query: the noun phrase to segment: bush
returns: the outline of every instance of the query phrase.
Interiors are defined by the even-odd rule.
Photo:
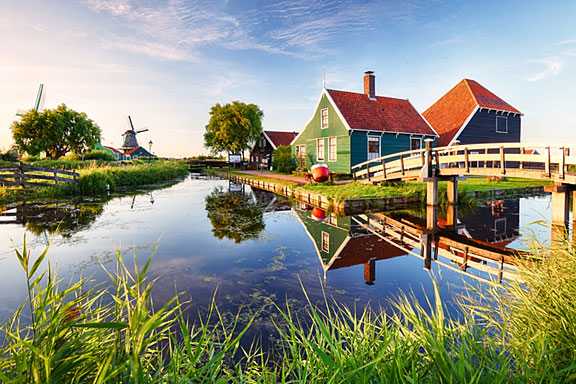
[[[87,152],[85,152],[82,156],[84,160],[99,160],[110,161],[114,161],[116,160],[114,156],[109,152],[104,150],[91,150]]]
[[[18,157],[16,152],[9,150],[4,153],[0,153],[0,159],[1,161],[14,162],[18,161]]]
[[[274,169],[282,173],[286,173],[288,174],[292,173],[295,169],[294,160],[293,162],[291,151],[291,146],[280,146],[274,151],[273,156],[273,165]]]

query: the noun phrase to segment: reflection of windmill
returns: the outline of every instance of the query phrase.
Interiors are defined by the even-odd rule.
[[[130,129],[126,131],[122,136],[124,137],[122,148],[125,152],[127,152],[139,146],[136,138],[136,134],[148,131],[148,129],[144,128],[137,131],[135,130],[130,116],[128,116],[129,126],[130,124]]]
[[[45,86],[44,84],[40,84],[36,100],[32,109],[36,111],[37,112],[41,112],[43,109],[45,98]],[[23,116],[28,110],[19,108],[16,113],[17,116]]]

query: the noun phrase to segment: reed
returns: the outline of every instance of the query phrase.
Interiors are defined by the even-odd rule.
[[[481,289],[471,287],[458,319],[448,315],[436,285],[429,300],[421,304],[411,295],[402,294],[392,302],[392,310],[347,308],[325,297],[322,304],[314,304],[309,298],[304,314],[287,304],[273,303],[279,315],[276,321],[278,340],[271,352],[265,353],[255,341],[246,349],[239,344],[252,322],[240,325],[240,312],[231,320],[213,304],[197,324],[185,321],[184,310],[187,305],[176,296],[162,307],[154,310],[151,293],[154,282],[146,277],[152,256],[140,267],[129,268],[118,249],[115,269],[107,271],[110,283],[89,288],[87,279],[67,285],[65,289],[48,263],[45,272],[39,272],[46,263],[48,247],[36,258],[31,258],[25,240],[22,249],[16,251],[28,288],[28,299],[0,329],[5,338],[0,350],[0,381],[8,383],[185,383],[207,382],[272,383],[379,383],[383,382],[436,383],[572,382],[576,374],[576,332],[572,326],[576,318],[576,286],[572,283],[576,269],[576,253],[569,243],[556,244],[551,248],[534,243],[534,249],[541,257],[530,266],[520,267],[522,282]],[[22,320],[28,312],[31,316],[29,323]]]

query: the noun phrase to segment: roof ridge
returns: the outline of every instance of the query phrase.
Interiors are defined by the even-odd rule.
[[[475,81],[470,79],[465,78],[461,81],[464,82],[469,93],[472,98],[477,105],[479,105],[479,103],[470,86],[469,81]]]

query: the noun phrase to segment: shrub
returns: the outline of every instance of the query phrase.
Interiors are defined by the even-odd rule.
[[[85,152],[82,156],[84,160],[97,160],[114,161],[116,160],[114,156],[109,152],[104,150],[92,150]]]
[[[273,158],[273,165],[274,169],[282,173],[286,173],[288,174],[292,173],[295,169],[294,160],[292,159],[291,148],[290,146],[280,146],[274,151]]]

